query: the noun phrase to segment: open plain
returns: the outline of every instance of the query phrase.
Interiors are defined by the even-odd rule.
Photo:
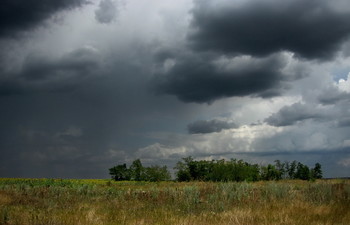
[[[117,182],[109,180],[29,179],[0,178],[0,224],[23,225],[75,225],[152,224],[217,224],[250,225],[262,224],[271,225],[283,224],[294,225],[346,225],[350,224],[350,180],[317,180],[313,182],[303,181],[269,181],[248,183],[248,182],[148,182]]]

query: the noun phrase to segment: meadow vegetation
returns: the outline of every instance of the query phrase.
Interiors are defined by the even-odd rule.
[[[350,180],[318,180],[314,181],[290,180],[247,182],[154,182],[132,181],[95,180],[39,179],[28,179],[0,178],[0,224],[37,225],[85,225],[142,224],[228,224],[247,225],[266,224],[306,225],[346,225],[350,224]]]

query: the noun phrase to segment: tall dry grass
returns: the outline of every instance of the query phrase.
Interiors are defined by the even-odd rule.
[[[241,183],[230,182],[226,183],[192,182],[187,183],[165,182],[158,183],[136,182],[117,182],[106,180],[74,180],[40,179],[0,179],[0,224],[42,225],[101,224],[111,225],[116,224],[231,224],[239,225],[273,224],[343,225],[350,225],[350,180],[322,180],[314,182],[292,181]]]

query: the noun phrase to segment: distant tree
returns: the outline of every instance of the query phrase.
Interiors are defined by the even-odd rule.
[[[259,170],[259,165],[255,164],[251,165],[250,166],[250,173],[249,173],[250,175],[248,180],[246,181],[257,181],[261,179],[260,172],[259,174],[260,168]]]
[[[288,164],[289,166],[287,172],[290,180],[291,179],[296,179],[296,174],[297,162],[294,160],[292,163]]]
[[[190,175],[191,173],[191,178],[194,180],[198,180],[203,181],[210,180],[210,175],[212,172],[212,168],[213,162],[202,160],[200,161],[192,161],[188,164]]]
[[[118,165],[109,169],[109,174],[112,175],[112,179],[117,180],[115,181],[130,180],[131,176],[130,171],[127,167],[126,164],[121,164],[123,165]]]
[[[320,163],[316,163],[314,167],[311,171],[311,177],[314,179],[321,179],[323,176],[322,172],[321,165]]]
[[[166,166],[161,167],[156,165],[157,166],[153,166],[144,168],[144,180],[146,181],[157,182],[162,181],[166,181],[171,179],[171,176]]]
[[[277,177],[278,175],[278,180],[279,180],[285,177],[286,172],[285,167],[286,164],[281,162],[280,160],[275,160],[275,167],[278,172]]]
[[[230,163],[228,164],[232,164],[233,170],[233,181],[255,181],[259,179],[259,170],[258,165],[252,165],[242,160],[231,159]]]
[[[189,157],[183,158],[181,159],[184,161],[179,161],[174,168],[176,171],[177,169],[176,176],[178,181],[190,181],[192,179],[191,174],[189,169],[189,165],[193,160],[193,159],[190,155]]]
[[[311,176],[309,167],[299,162],[297,165],[297,169],[296,171],[295,178],[305,180],[310,180]]]
[[[283,179],[290,179],[289,173],[290,167],[290,163],[287,161],[284,162],[285,166],[285,173]]]
[[[170,172],[168,171],[166,166],[157,166],[143,167],[143,166],[140,159],[138,159],[133,161],[131,166],[128,169],[126,165],[127,164],[123,164],[115,166],[109,169],[109,172],[113,179],[117,181],[127,180],[140,181],[163,181],[170,180],[171,178]]]
[[[207,160],[196,161],[191,157],[183,158],[183,161],[179,161],[174,169],[177,169],[176,176],[178,181],[188,181],[192,180],[211,181],[256,181],[260,178],[258,165],[252,165],[242,160],[231,159],[230,161],[221,160],[217,160],[205,161]]]
[[[233,171],[231,166],[230,163],[231,162],[227,162],[223,159],[221,160],[217,160],[215,164],[213,160],[212,163],[212,170],[210,175],[209,180],[214,181],[224,181],[224,182],[232,180]]]
[[[247,177],[246,176],[246,168],[247,164],[242,160],[236,160],[234,159],[230,161],[234,164],[233,165],[234,171],[233,169],[234,179],[232,180],[237,181],[245,181]]]
[[[131,175],[131,179],[136,181],[140,181],[143,180],[143,176],[144,168],[140,160],[141,159],[137,159],[133,161],[131,166],[130,167]]]
[[[268,164],[268,166],[266,167],[262,167],[262,172],[261,176],[263,180],[280,180],[281,176],[279,171],[278,171],[274,165]]]

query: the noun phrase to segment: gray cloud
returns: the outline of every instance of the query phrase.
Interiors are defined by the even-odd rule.
[[[99,7],[95,12],[95,19],[100,23],[111,23],[116,18],[118,11],[117,7],[116,6],[117,2],[114,2],[110,0],[101,0]]]
[[[175,62],[173,66],[155,76],[154,82],[156,92],[160,94],[168,94],[177,96],[181,100],[185,102],[209,103],[225,97],[242,96],[268,97],[280,95],[286,87],[284,81],[297,79],[297,77],[288,77],[282,71],[287,62],[282,55],[275,55],[265,58],[253,58],[247,57],[228,59],[224,58],[206,57],[199,55],[188,55],[184,56],[180,55],[173,59]],[[173,58],[165,58],[164,64]]]
[[[0,36],[5,37],[9,37],[17,34],[22,31],[27,31],[38,26],[40,24],[47,19],[48,19],[55,13],[62,10],[66,9],[70,9],[81,6],[87,3],[87,0],[46,0],[45,2],[41,1],[33,0],[2,0],[1,2],[0,13],[1,17],[0,24]]]
[[[344,91],[342,91],[336,88],[330,88],[323,90],[322,93],[321,93],[318,98],[319,102],[325,105],[330,105],[335,104],[341,101],[350,101],[350,93],[348,93]]]
[[[276,52],[285,50],[290,51],[303,58],[312,59],[329,59],[336,53],[343,42],[349,37],[350,31],[350,10],[335,8],[341,1],[310,0],[312,1],[296,0],[281,1],[265,0],[261,0],[241,1],[243,2],[226,1],[222,4],[212,4],[208,1],[195,1],[195,7],[193,11],[192,30],[188,37],[191,47],[196,50],[205,51],[214,51],[221,52],[225,54],[246,54],[258,56],[264,56]]]
[[[0,95],[4,95],[21,94],[30,92],[45,91],[53,91],[68,90],[74,87],[83,81],[97,75],[95,72],[100,69],[102,62],[98,51],[90,47],[83,47],[68,53],[56,59],[48,56],[33,54],[35,55],[28,55],[21,68],[20,71],[12,73],[4,74],[4,77],[0,79]]]
[[[278,112],[273,114],[265,120],[269,125],[276,126],[287,126],[292,125],[298,122],[310,119],[320,119],[324,117],[322,113],[317,111],[313,105],[304,104],[300,103],[296,103],[289,106],[285,106],[278,111]]]
[[[201,134],[208,133],[219,132],[226,129],[238,128],[239,127],[236,123],[232,122],[225,121],[216,119],[212,119],[214,120],[202,120],[196,121],[192,123],[188,124],[187,128],[189,133],[192,134]]]
[[[150,74],[151,62],[146,44],[133,42],[131,47],[109,53],[98,51],[90,47],[80,48],[59,56],[33,54],[25,60],[14,77],[6,80],[13,85],[4,90],[4,82],[0,89],[2,95],[0,99],[1,110],[0,123],[0,135],[4,141],[0,141],[0,152],[5,157],[0,157],[0,176],[87,178],[108,178],[108,168],[118,163],[123,163],[129,157],[135,160],[133,152],[152,143],[160,137],[149,137],[149,133],[177,130],[182,130],[186,125],[193,108],[180,102],[173,98],[155,96],[147,90],[146,82]],[[115,154],[115,152],[125,152],[125,154]],[[10,168],[18,164],[14,170]],[[173,125],[168,126],[169,122]]]
[[[350,116],[345,116],[340,118],[339,118],[337,122],[337,125],[340,127],[350,127]]]

